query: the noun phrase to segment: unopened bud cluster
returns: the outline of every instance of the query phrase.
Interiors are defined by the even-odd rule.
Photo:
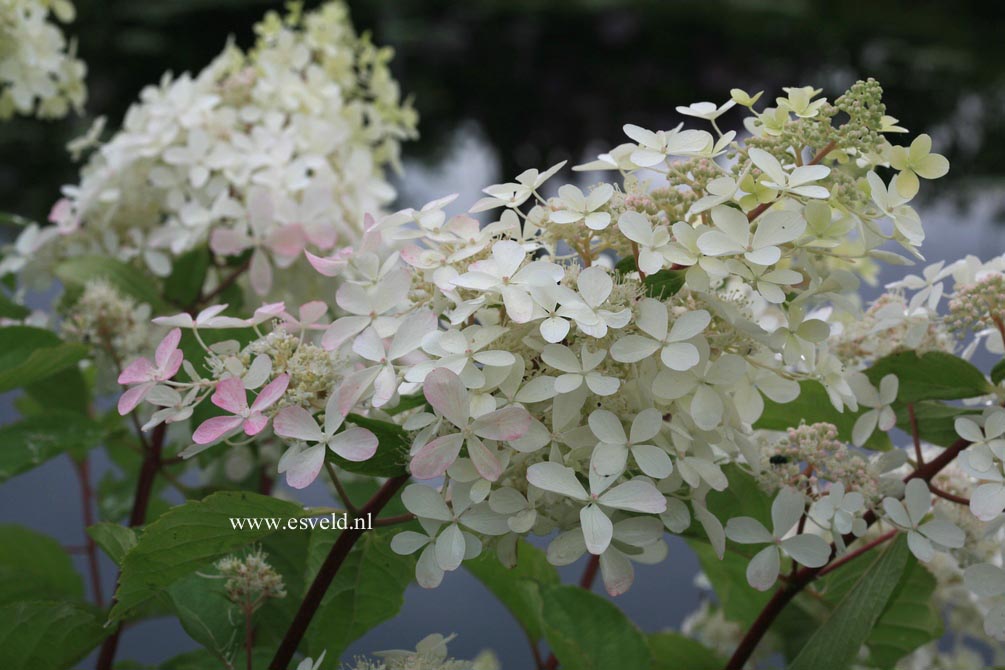
[[[229,556],[219,560],[215,565],[221,577],[226,579],[225,588],[229,600],[235,604],[255,610],[267,599],[281,599],[287,596],[282,576],[267,562],[267,554],[258,549],[241,558]]]

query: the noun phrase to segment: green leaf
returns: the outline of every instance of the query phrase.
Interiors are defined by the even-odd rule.
[[[921,646],[942,636],[942,620],[938,609],[932,599],[937,582],[930,572],[912,556],[908,556],[907,565],[895,590],[866,641],[866,645],[869,649],[871,663],[882,668],[892,668],[898,660]],[[857,559],[828,574],[817,586],[827,603],[835,607],[850,592],[870,567],[869,561]]]
[[[759,592],[747,583],[746,570],[749,558],[728,550],[720,560],[707,541],[688,538],[687,542],[696,555],[702,570],[711,584],[726,617],[746,627],[751,625],[771,597],[771,592]]]
[[[80,600],[85,595],[80,575],[75,569],[71,559],[56,540],[23,527],[14,525],[1,525],[0,530],[0,604],[30,599],[63,600]]]
[[[105,521],[94,525],[87,528],[87,533],[95,542],[112,560],[116,565],[121,566],[126,555],[138,542],[136,532],[131,528],[114,523]]]
[[[310,545],[313,533],[307,529],[277,534],[264,539],[260,544],[267,557],[268,563],[282,575],[289,597],[271,600],[255,615],[258,626],[255,640],[257,644],[275,649],[295,616],[308,585],[307,579],[308,575],[307,568],[310,558]]]
[[[948,447],[959,438],[955,430],[955,419],[960,416],[979,415],[982,411],[978,408],[953,406],[933,401],[922,401],[914,404],[915,416],[917,420],[919,435],[923,441],[939,446]],[[897,427],[910,435],[912,431],[909,414],[907,406],[898,404],[896,409]]]
[[[401,397],[398,404],[393,408],[388,410],[388,414],[393,416],[414,408],[426,405],[428,404],[425,397],[422,393],[419,393],[414,395]]]
[[[723,466],[722,471],[727,476],[728,486],[724,491],[710,491],[706,498],[706,505],[713,514],[724,522],[733,517],[744,516],[752,517],[760,521],[767,527],[771,527],[771,509],[772,499],[760,486],[757,479],[734,464]]]
[[[279,531],[262,522],[259,528],[234,529],[230,518],[275,518],[282,524],[286,519],[310,516],[309,512],[297,504],[250,492],[217,492],[200,501],[190,501],[169,510],[145,528],[137,544],[125,557],[116,595],[117,601],[109,616],[112,621],[124,618],[179,579],[208,563]]]
[[[813,635],[789,667],[789,670],[844,670],[850,666],[857,656],[861,647],[867,640],[898,587],[908,565],[909,552],[905,535],[900,535],[863,573],[827,620]]]
[[[1002,360],[994,365],[990,373],[991,380],[995,385],[1000,384],[1005,377],[1005,360]]]
[[[85,345],[73,343],[65,343],[55,334],[46,330],[29,326],[10,326],[0,328],[0,393],[37,383],[65,369],[73,367],[88,354],[89,350]]]
[[[647,296],[662,300],[666,300],[680,291],[685,282],[685,270],[675,270],[665,269],[645,277],[643,283]],[[626,256],[618,261],[614,268],[620,275],[638,271],[634,256]]]
[[[220,670],[229,666],[222,665],[220,658],[208,650],[200,649],[173,657],[160,666],[160,670]],[[275,652],[275,647],[255,647],[252,651],[252,670],[266,670]],[[242,645],[238,645],[235,655],[230,661],[229,668],[242,669],[246,668],[245,651]]]
[[[94,280],[104,280],[124,295],[131,297],[139,302],[148,304],[156,314],[166,313],[167,307],[160,295],[156,282],[144,273],[133,266],[104,255],[91,255],[71,258],[58,265],[55,270],[56,276],[65,283],[70,285],[83,286]]]
[[[174,261],[172,273],[164,282],[164,296],[169,300],[180,307],[186,307],[195,303],[200,296],[210,264],[210,254],[207,247],[199,247],[183,254]]]
[[[4,293],[0,290],[0,317],[5,318],[18,320],[26,317],[31,313],[28,308],[20,304],[16,303]]]
[[[544,635],[561,668],[568,670],[649,670],[651,666],[650,652],[644,635],[614,604],[599,596],[576,586],[553,585],[542,589]]]
[[[541,619],[542,605],[539,587],[558,585],[560,581],[556,568],[548,563],[545,553],[521,539],[517,547],[517,564],[512,569],[502,565],[494,552],[483,552],[477,559],[465,561],[464,566],[476,577],[505,605],[520,624],[531,640],[536,641],[542,637],[542,623]]]
[[[239,643],[243,644],[244,615],[227,599],[224,579],[211,579],[194,573],[177,581],[168,588],[167,596],[180,623],[189,636],[222,659],[229,658]],[[203,567],[208,575],[214,573],[210,563]]]
[[[346,421],[369,430],[378,438],[379,445],[376,453],[370,459],[360,462],[349,461],[337,455],[330,450],[326,450],[326,459],[347,471],[370,476],[392,477],[407,473],[408,454],[410,445],[406,432],[396,424],[370,418],[355,414],[348,414]]]
[[[357,542],[336,575],[318,611],[307,632],[308,654],[316,658],[325,648],[333,658],[339,658],[348,645],[378,624],[392,618],[399,612],[404,600],[404,591],[414,576],[415,558],[395,554],[390,547],[390,533],[367,531]],[[316,543],[312,537],[312,552],[327,552],[335,538],[333,532],[319,531]]]
[[[720,670],[725,664],[725,660],[721,658],[714,652],[698,642],[675,632],[662,632],[648,635],[648,642],[653,661],[651,670]]]
[[[61,409],[71,411],[86,416],[90,407],[90,392],[82,370],[76,366],[72,366],[25,387],[25,393],[47,411],[54,409]],[[94,371],[93,366],[90,371]]]
[[[864,408],[858,413],[847,410],[839,412],[834,408],[822,384],[814,380],[800,381],[800,395],[792,402],[781,404],[764,397],[765,408],[763,414],[754,425],[755,428],[782,431],[799,425],[800,421],[804,421],[808,424],[823,422],[830,423],[836,426],[841,440],[850,442],[852,438],[852,430],[857,417],[868,408]],[[892,448],[892,442],[887,434],[877,429],[863,447],[883,452]]]
[[[82,415],[64,410],[54,410],[42,415],[33,415],[19,422],[0,428],[0,482],[33,468],[69,449],[79,453],[97,446],[105,433],[100,425]]]
[[[948,400],[970,398],[990,393],[994,390],[981,371],[967,361],[947,353],[934,351],[919,356],[914,351],[906,351],[885,356],[865,371],[873,385],[877,386],[886,374],[895,374],[899,381],[897,403],[915,402],[923,400]]]
[[[685,272],[681,270],[660,270],[660,271],[645,278],[643,282],[647,295],[660,300],[665,300],[678,293],[685,283]]]
[[[634,257],[629,255],[622,258],[617,262],[614,269],[621,274],[625,274],[637,271],[637,266]]]
[[[4,670],[64,670],[78,662],[102,640],[112,630],[102,626],[93,613],[81,605],[43,601],[16,602],[0,608],[0,655]]]

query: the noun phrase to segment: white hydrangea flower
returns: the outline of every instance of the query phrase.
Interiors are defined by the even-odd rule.
[[[140,257],[155,275],[168,275],[174,258],[213,241],[213,249],[221,258],[254,247],[252,284],[258,293],[282,293],[290,282],[274,288],[270,277],[274,266],[296,273],[309,269],[300,260],[305,251],[324,252],[360,241],[365,212],[377,212],[395,197],[384,168],[397,165],[400,141],[415,136],[416,113],[405,103],[388,67],[389,54],[354,32],[345,4],[332,0],[309,12],[296,12],[284,20],[273,12],[256,26],[257,44],[246,53],[231,44],[197,75],[164,76],[159,83],[147,87],[126,115],[121,129],[92,153],[75,184],[64,187],[64,196],[50,216],[64,234],[56,244],[56,256],[103,253],[127,262]],[[72,94],[75,107],[82,103],[82,93],[73,92],[68,74],[59,80],[60,95]]]
[[[936,551],[962,547],[965,539],[964,532],[949,520],[938,518],[923,522],[931,507],[931,496],[927,483],[920,479],[913,479],[906,485],[904,501],[891,497],[883,498],[883,508],[889,520],[897,527],[907,532],[909,548],[919,561],[928,562],[933,559]]]
[[[872,385],[867,377],[861,373],[855,373],[848,376],[848,381],[857,399],[859,405],[870,409],[857,418],[852,430],[853,442],[856,446],[861,446],[867,442],[877,427],[884,432],[893,428],[896,423],[896,415],[891,405],[896,400],[900,383],[894,374],[885,375],[881,380],[879,389]]]
[[[649,480],[637,479],[619,484],[608,489],[610,478],[606,478],[607,484],[599,477],[590,477],[590,492],[579,482],[573,469],[554,462],[543,462],[532,465],[527,472],[527,480],[537,488],[587,504],[580,509],[579,517],[588,552],[599,556],[608,548],[613,537],[613,524],[606,509],[660,514],[666,510],[666,500]]]
[[[839,551],[843,551],[845,546],[843,536],[853,534],[856,538],[864,535],[868,527],[862,516],[866,509],[865,498],[859,491],[846,492],[843,482],[835,482],[828,490],[827,495],[814,502],[811,506],[809,514],[811,519],[823,528],[831,530],[834,541]]]
[[[585,196],[580,189],[572,185],[561,186],[558,192],[559,199],[556,203],[557,209],[550,214],[551,221],[560,224],[570,224],[583,221],[589,229],[599,231],[604,229],[610,224],[611,218],[610,213],[596,211],[609,201],[614,192],[613,187],[608,184],[602,184]]]
[[[626,435],[622,422],[614,413],[606,410],[596,410],[589,415],[589,423],[591,430],[599,441],[592,455],[591,470],[596,473],[605,477],[618,476],[624,472],[630,454],[643,473],[658,480],[669,476],[674,468],[667,451],[649,442],[662,430],[663,419],[661,413],[655,409],[651,408],[642,411],[634,417],[631,424],[630,435]]]
[[[456,570],[465,559],[475,558],[481,553],[482,543],[476,536],[461,526],[489,535],[500,535],[509,531],[505,518],[494,513],[486,502],[473,504],[466,486],[456,485],[451,487],[451,502],[449,506],[440,493],[431,487],[419,484],[411,484],[402,492],[402,501],[407,509],[416,516],[424,532],[404,531],[396,534],[391,541],[392,550],[405,556],[423,550],[416,565],[416,580],[423,588],[435,588],[442,580],[445,572]]]
[[[767,543],[771,545],[758,552],[749,563],[746,572],[748,583],[755,588],[762,591],[769,589],[776,581],[781,568],[781,553],[785,554],[797,562],[808,567],[821,567],[829,560],[831,549],[821,537],[810,534],[788,535],[804,514],[806,501],[802,493],[791,487],[784,487],[776,496],[771,508],[772,530],[768,530],[762,523],[751,517],[735,517],[730,519],[725,527],[726,537],[740,544],[760,544]]]
[[[660,359],[669,369],[684,372],[698,365],[700,358],[698,346],[704,346],[704,341],[700,339],[700,334],[711,322],[711,315],[704,309],[686,313],[675,319],[671,328],[666,306],[658,301],[650,298],[645,298],[638,305],[637,327],[646,335],[628,335],[618,340],[611,349],[611,357],[620,362],[633,363],[647,358],[660,351]]]
[[[82,110],[86,96],[85,77],[86,65],[76,57],[76,44],[68,41],[58,25],[49,19],[54,18],[63,24],[74,20],[75,10],[70,0],[5,0],[0,6],[0,81],[0,119],[9,118],[15,114],[51,119],[65,116],[72,109],[78,113]]]
[[[749,151],[751,161],[762,171],[766,179],[762,179],[763,184],[769,188],[782,192],[809,198],[826,199],[829,195],[829,191],[824,187],[811,183],[826,178],[830,173],[830,168],[822,165],[804,165],[795,167],[791,172],[787,172],[773,155],[761,149],[753,148]]]
[[[686,106],[678,106],[675,108],[678,113],[710,121],[713,121],[730,109],[737,103],[733,98],[718,106],[711,102],[699,102]]]
[[[761,217],[753,231],[751,224],[743,213],[731,207],[725,206],[717,206],[710,211],[715,228],[703,234],[698,240],[699,249],[710,256],[741,255],[751,263],[764,266],[774,265],[780,258],[782,253],[779,246],[793,241],[801,236],[805,230],[806,225],[799,213],[790,211],[768,212]]]
[[[639,144],[631,155],[632,162],[641,167],[653,167],[663,162],[670,156],[686,156],[700,154],[714,144],[712,136],[707,131],[691,130],[682,130],[682,125],[672,130],[654,132],[629,123],[623,127],[624,133]]]

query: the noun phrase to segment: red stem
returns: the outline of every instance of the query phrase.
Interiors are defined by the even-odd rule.
[[[598,572],[600,556],[598,555],[591,554],[584,569],[579,585],[583,589],[588,591],[592,590],[592,586]]]
[[[821,569],[817,576],[821,577],[849,562],[892,538],[898,533],[898,529],[893,529],[851,552],[844,555],[828,564]]]
[[[99,608],[104,608],[104,598],[100,575],[100,567],[96,544],[91,536],[87,533],[87,529],[95,524],[95,520],[92,506],[94,497],[90,479],[89,464],[89,459],[85,456],[83,460],[74,463],[80,483],[81,491],[81,503],[83,516],[85,541],[84,550],[87,556],[89,573],[94,599]]]
[[[944,499],[966,506],[970,506],[970,500],[967,498],[953,494],[931,484],[929,487],[932,493]]]
[[[137,486],[129,519],[129,527],[136,527],[144,525],[154,484],[160,465],[166,432],[166,424],[159,424],[152,432],[149,449],[145,451],[144,458],[137,481]],[[100,650],[95,670],[111,670],[117,649],[122,630],[122,622],[120,621],[111,635],[105,639]],[[113,597],[113,606],[115,601]]]
[[[286,670],[303,638],[312,619],[321,603],[326,592],[342,564],[354,545],[362,536],[364,530],[353,527],[342,531],[310,586],[293,621],[290,625],[269,666],[270,670]],[[368,514],[378,514],[408,480],[410,475],[405,474],[389,479],[360,510],[360,516],[364,517]]]

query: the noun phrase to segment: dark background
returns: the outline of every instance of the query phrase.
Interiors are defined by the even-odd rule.
[[[937,151],[951,158],[949,177],[923,187],[920,206],[929,236],[923,251],[930,260],[953,259],[970,252],[986,258],[1005,249],[1005,119],[1005,5],[991,2],[815,2],[799,0],[712,2],[581,0],[547,3],[524,0],[373,0],[351,3],[356,26],[397,51],[393,70],[420,112],[421,139],[404,147],[406,171],[399,184],[406,207],[449,192],[461,191],[455,212],[471,204],[480,186],[564,159],[580,161],[624,141],[620,125],[630,122],[653,128],[669,128],[680,120],[673,107],[701,100],[724,101],[733,86],[774,97],[780,86],[814,84],[832,99],[854,80],[872,75],[886,86],[888,111],[913,133],[932,133]],[[0,210],[43,221],[62,184],[74,182],[76,170],[62,147],[87,128],[91,117],[106,114],[113,129],[143,86],[158,81],[163,71],[198,71],[221,50],[229,33],[244,47],[252,41],[251,27],[269,7],[281,9],[279,3],[242,0],[81,0],[70,33],[80,37],[79,52],[89,66],[87,116],[51,123],[19,119],[0,125]],[[428,632],[460,633],[451,649],[461,656],[492,646],[507,668],[530,667],[530,656],[520,629],[476,581],[460,569],[433,592],[411,587],[399,618],[375,629],[350,649],[350,653],[411,646]],[[0,521],[25,524],[74,545],[82,541],[77,483],[67,459],[60,459],[0,486]],[[636,587],[616,602],[646,631],[678,626],[700,596],[692,581],[697,563],[683,543],[673,542],[669,559],[660,566],[639,568]],[[153,663],[195,646],[174,622],[148,622],[125,633],[120,657]],[[9,399],[1,399],[0,419],[10,420]],[[739,114],[734,111],[720,121],[735,127]],[[897,267],[882,274],[886,281],[905,272]],[[567,582],[578,578],[579,566],[566,570]],[[106,565],[106,591],[115,576]]]

